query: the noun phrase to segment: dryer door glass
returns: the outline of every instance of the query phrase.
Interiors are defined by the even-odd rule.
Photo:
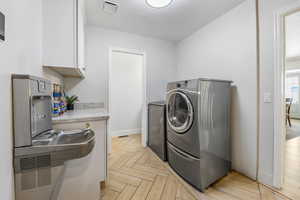
[[[178,133],[183,133],[187,131],[191,126],[193,121],[193,108],[191,103],[188,97],[183,93],[179,91],[176,91],[169,93],[167,99],[167,120],[169,125],[172,129]]]

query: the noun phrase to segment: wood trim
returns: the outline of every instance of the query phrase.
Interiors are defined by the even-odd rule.
[[[300,10],[300,2],[299,2],[290,5],[280,10],[274,14],[275,29],[274,30],[275,34],[274,41],[274,62],[275,60],[274,69],[274,102],[273,106],[274,112],[273,116],[274,130],[274,144],[273,151],[274,149],[273,172],[273,186],[277,188],[282,188],[284,174],[285,138],[286,133],[285,126],[285,112],[284,91],[285,85],[284,84],[285,75],[285,17],[291,14]],[[274,123],[278,121],[280,123]]]
[[[256,73],[257,77],[257,100],[256,98],[257,106],[257,128],[256,126],[257,134],[257,153],[256,172],[256,180],[258,180],[259,174],[260,155],[260,33],[259,35],[260,31],[259,8],[259,0],[256,0],[256,38],[257,44],[256,42],[257,55],[256,53],[257,59]]]
[[[284,64],[283,60],[285,55],[284,50],[284,42],[283,40],[284,36],[282,35],[284,32],[284,16],[280,13],[275,16],[275,51],[274,85],[274,108],[273,106],[274,112],[274,149],[273,172],[273,183],[274,187],[280,188],[283,183],[282,165],[283,161],[282,158],[283,156],[281,152],[283,152],[282,137],[280,136],[283,132],[284,126],[284,112],[283,107],[284,101],[283,103],[284,91]]]
[[[139,50],[131,49],[116,47],[109,47],[109,55],[108,76],[108,93],[107,97],[108,107],[108,112],[110,112],[111,108],[111,102],[110,104],[111,94],[111,68],[112,62],[111,64],[112,54],[114,52],[119,52],[143,56],[143,87],[144,91],[143,98],[143,102],[142,123],[142,143],[145,148],[147,145],[147,131],[148,117],[147,119],[148,113],[147,115],[148,109],[147,110],[148,101],[148,97],[149,91],[148,93],[147,74],[147,65],[146,60],[147,62],[147,57],[146,52]],[[108,125],[108,132],[109,140],[111,140],[111,136],[110,123]],[[111,149],[109,149],[108,152],[111,152]]]

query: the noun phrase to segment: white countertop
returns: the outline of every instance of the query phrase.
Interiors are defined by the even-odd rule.
[[[79,110],[69,111],[60,116],[52,118],[52,123],[55,124],[63,123],[80,122],[93,121],[102,120],[106,120],[109,118],[109,114],[108,113],[105,109],[81,109],[83,110]]]

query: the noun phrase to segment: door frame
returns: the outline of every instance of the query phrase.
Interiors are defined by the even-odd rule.
[[[285,43],[285,17],[295,12],[300,11],[300,0],[280,10],[275,13],[275,20],[274,54],[275,58],[274,67],[274,114],[274,148],[273,171],[273,186],[280,189],[282,187],[284,179],[284,167],[285,153],[286,133],[286,129],[285,122],[286,118],[285,97]]]
[[[108,104],[107,109],[108,109],[108,113],[110,113],[111,107],[111,73],[112,63],[111,61],[113,52],[116,52],[128,54],[139,55],[143,57],[143,70],[142,68],[143,78],[143,95],[142,116],[142,123],[141,127],[142,133],[142,144],[145,148],[147,145],[148,135],[147,131],[148,117],[148,112],[147,108],[148,102],[148,96],[147,75],[146,54],[146,52],[139,50],[123,48],[115,47],[109,47],[109,54],[108,75],[108,83],[107,100]],[[111,151],[111,131],[110,120],[108,120],[108,153],[112,152]]]

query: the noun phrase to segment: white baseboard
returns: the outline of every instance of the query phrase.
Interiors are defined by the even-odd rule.
[[[232,163],[232,169],[237,172],[253,180],[256,180],[256,168],[252,167],[251,168],[242,166],[240,165],[239,167],[237,163]]]
[[[141,133],[141,128],[138,128],[136,129],[123,130],[117,131],[113,131],[111,132],[111,136],[122,136],[126,135],[137,134]]]

